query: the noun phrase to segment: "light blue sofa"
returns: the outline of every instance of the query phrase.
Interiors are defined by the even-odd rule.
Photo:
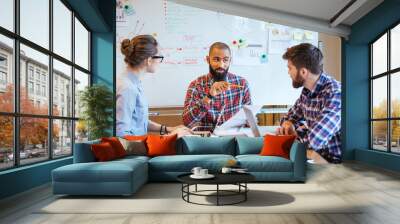
[[[152,157],[140,156],[128,156],[121,159],[105,162],[96,162],[89,145],[99,142],[95,141],[75,144],[74,163],[56,169],[52,171],[53,194],[84,195],[131,195],[147,182],[175,181],[178,175],[189,172],[194,167],[199,166],[208,169],[212,172],[217,172],[226,164],[228,160],[235,159],[242,168],[246,168],[256,177],[256,181],[263,182],[304,182],[306,178],[306,153],[305,146],[298,142],[293,143],[290,153],[290,159],[272,156],[259,156],[263,143],[263,138],[234,137],[205,138],[197,137],[183,137],[176,143],[177,155]]]

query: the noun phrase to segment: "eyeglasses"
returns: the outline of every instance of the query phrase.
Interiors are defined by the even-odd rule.
[[[161,64],[162,60],[163,62],[164,56],[153,56],[150,58],[155,59],[161,59],[160,62]]]

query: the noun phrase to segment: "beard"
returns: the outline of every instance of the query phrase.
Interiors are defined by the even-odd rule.
[[[297,71],[297,73],[294,79],[292,79],[292,86],[297,89],[298,88],[303,87],[304,85],[305,80],[301,77],[299,71]]]
[[[219,81],[225,81],[225,80],[229,67],[226,69],[221,68],[213,69],[210,64],[209,67],[209,71],[212,76],[214,80],[214,81],[218,82]]]

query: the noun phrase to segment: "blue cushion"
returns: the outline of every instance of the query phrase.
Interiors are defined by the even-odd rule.
[[[208,169],[213,172],[219,171],[222,167],[226,165],[228,160],[236,158],[230,155],[219,155],[213,154],[211,155],[181,155],[165,156],[161,156],[155,157],[149,160],[149,170],[152,172],[156,171],[169,172],[173,171],[174,172],[190,172],[193,167],[202,167]]]
[[[124,159],[106,162],[78,163],[60,167],[52,171],[52,177],[53,193],[56,194],[83,195],[130,195],[134,193],[144,184],[148,181],[148,164],[143,158]]]
[[[132,175],[133,171],[138,172],[142,172],[143,171],[142,167],[148,165],[144,162],[139,160],[132,160],[128,162],[124,161],[92,162],[93,163],[79,163],[67,165],[53,170],[53,181],[66,182],[127,182],[132,181]],[[143,173],[143,175],[147,175],[147,173]]]
[[[91,145],[94,144],[99,144],[100,142],[100,140],[95,140],[86,142],[79,143],[75,143],[74,151],[73,160],[74,163],[78,163],[95,162],[96,160],[91,150]]]
[[[262,137],[238,137],[236,138],[237,146],[236,151],[236,155],[253,154],[258,154],[260,153],[263,146],[264,138]]]
[[[192,137],[183,137],[181,141],[181,147],[177,147],[177,154],[193,155],[208,154],[219,154],[234,155],[235,151],[235,139],[232,137],[209,137],[205,138],[201,137],[196,137],[190,136]]]
[[[131,155],[115,160],[113,160],[113,162],[116,161],[124,161],[129,162],[133,160],[139,160],[145,162],[149,162],[147,161],[151,158],[146,156],[144,156]]]
[[[246,168],[251,172],[293,172],[293,163],[289,160],[285,158],[281,157],[273,156],[248,155],[247,155],[239,155],[235,157],[238,161],[241,168]]]

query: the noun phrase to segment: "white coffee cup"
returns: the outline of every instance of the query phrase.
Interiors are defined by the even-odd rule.
[[[227,167],[222,167],[222,168],[221,172],[224,173],[229,173],[233,170],[231,168]]]
[[[202,167],[196,167],[192,168],[191,172],[195,175],[199,176],[200,174],[201,176],[200,172],[202,169]]]
[[[208,169],[201,169],[200,172],[200,176],[207,176],[208,174]]]

